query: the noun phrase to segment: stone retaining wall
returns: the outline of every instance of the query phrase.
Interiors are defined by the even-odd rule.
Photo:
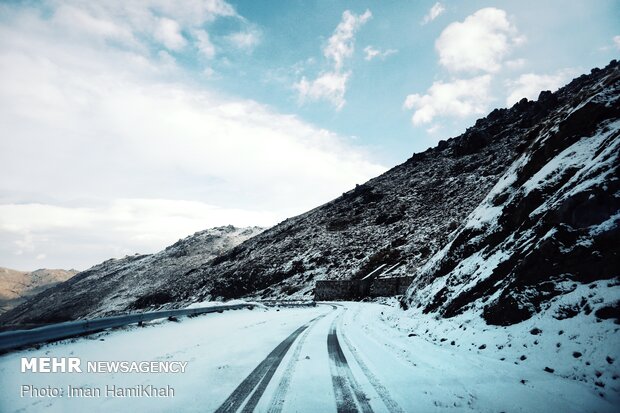
[[[315,293],[314,299],[318,301],[333,300],[355,300],[367,297],[373,297],[403,295],[406,290],[412,281],[413,277],[393,277],[389,278],[380,278],[372,280],[320,280],[316,282]]]

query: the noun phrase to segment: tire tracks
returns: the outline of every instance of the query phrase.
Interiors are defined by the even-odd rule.
[[[314,323],[327,314],[323,314],[315,318],[298,328],[273,349],[267,356],[239,385],[220,406],[215,413],[226,413],[235,412],[243,406],[242,412],[249,412],[253,411],[263,394],[266,388],[286,354],[296,339]],[[247,404],[243,405],[247,398]]]
[[[290,386],[305,341],[316,322],[332,312],[316,317],[298,328],[274,348],[267,356],[237,387],[215,412],[221,413],[228,412],[251,412],[255,409],[276,372],[292,346],[296,343],[294,350],[282,374],[280,381],[274,391],[267,408],[268,413],[281,413],[285,402],[285,398]],[[327,347],[332,384],[335,397],[337,411],[341,413],[358,412],[373,413],[369,398],[355,378],[344,353],[337,334],[338,324],[347,308],[330,304],[333,309],[343,309],[336,316],[330,326],[327,337]],[[387,408],[392,413],[403,413],[402,408],[391,397],[387,389],[380,382],[363,360],[357,350],[342,332],[341,337],[356,362]]]
[[[305,340],[313,326],[305,331],[298,342],[282,376],[281,380],[272,397],[268,411],[268,413],[279,413],[282,411],[285,400],[285,396],[287,392],[299,358]],[[333,310],[337,310],[338,306],[331,304],[326,304],[332,307]],[[321,318],[326,315],[325,313]]]
[[[289,362],[286,367],[280,382],[273,395],[269,405],[268,413],[281,413],[285,400],[286,394],[290,385],[291,379],[294,373],[296,364],[297,364],[304,342],[312,327],[307,328],[297,343],[297,344]]]
[[[340,316],[332,322],[329,333],[327,337],[327,346],[330,362],[330,368],[333,387],[336,399],[336,406],[339,413],[357,412],[361,411],[365,413],[369,413],[373,412],[368,398],[355,379],[340,345],[337,335],[336,326]]]
[[[404,411],[391,396],[385,387],[368,367],[361,357],[359,353],[344,333],[342,335],[345,344],[353,355],[355,360],[377,393],[380,397],[387,408],[392,413],[404,413]]]

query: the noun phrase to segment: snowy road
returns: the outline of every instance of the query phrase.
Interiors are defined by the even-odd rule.
[[[165,322],[141,328],[134,327],[66,341],[0,357],[0,412],[129,411],[133,413],[178,411],[197,412],[214,411],[307,412],[357,411],[368,412],[485,411],[541,411],[615,411],[615,403],[600,397],[583,383],[563,378],[532,368],[462,349],[442,347],[388,326],[384,317],[399,310],[375,304],[339,303],[306,308],[240,310],[183,319],[178,323]],[[122,373],[19,373],[20,357],[79,357],[84,360],[155,360],[188,361],[187,371],[176,374]],[[120,389],[138,386],[170,387],[174,389],[174,397],[106,397],[105,388],[113,385]],[[68,397],[66,390],[62,397],[19,397],[22,384],[37,387],[54,386],[62,390],[76,387],[83,390],[80,397]],[[95,397],[84,397],[84,389],[102,389],[103,394]]]
[[[394,412],[403,411],[392,398],[389,393],[359,359],[361,370],[371,384],[384,405],[378,404],[374,410],[370,403],[371,399],[355,377],[345,355],[338,336],[338,327],[347,308],[331,304],[332,309],[337,311],[332,314],[322,314],[297,329],[277,346],[246,378],[232,393],[217,410],[217,412],[235,412],[239,410],[248,412],[256,410],[273,412],[288,411],[303,411],[311,408],[323,411],[358,411],[367,412],[388,410]],[[301,352],[314,353],[316,359],[323,361],[323,371],[315,369],[307,375],[303,373],[303,369],[307,369],[302,360],[313,360],[308,354],[305,359],[300,359]],[[321,382],[327,382],[326,386],[311,393],[304,391],[309,377],[314,377]],[[317,401],[315,396],[328,394],[333,391],[333,400]],[[297,343],[284,367],[279,368],[293,344]],[[328,363],[325,362],[325,352],[320,350],[321,342],[326,345]],[[291,382],[294,378],[298,389],[290,390]],[[313,329],[318,330],[308,339]],[[329,381],[330,375],[332,385],[330,390]],[[279,369],[279,375],[273,379]],[[327,321],[322,320],[327,316]]]

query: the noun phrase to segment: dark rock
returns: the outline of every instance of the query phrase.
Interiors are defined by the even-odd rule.
[[[614,304],[606,306],[600,308],[595,311],[595,316],[601,319],[615,319],[616,323],[620,322],[620,301],[616,301]]]

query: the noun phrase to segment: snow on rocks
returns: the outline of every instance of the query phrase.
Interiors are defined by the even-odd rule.
[[[605,279],[614,284],[620,274],[620,230],[617,217],[620,212],[620,68],[615,62],[584,84],[579,79],[557,92],[566,101],[538,125],[530,144],[445,246],[417,271],[403,304],[408,307],[422,307],[425,313],[435,313],[447,317],[472,312],[483,316],[487,323],[505,326],[521,322],[548,308],[553,298],[571,292],[579,285]]]

